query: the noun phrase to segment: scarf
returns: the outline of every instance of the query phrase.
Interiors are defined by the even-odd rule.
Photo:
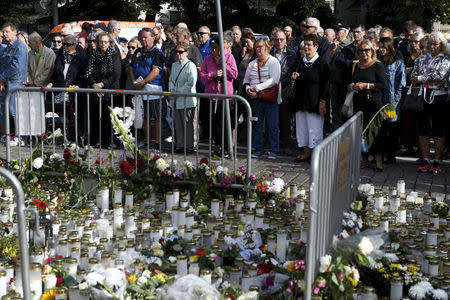
[[[73,59],[77,53],[78,52],[75,52],[71,54],[67,53],[69,52],[63,51],[64,63],[69,64],[70,64]]]
[[[308,66],[308,68],[312,66],[312,65],[319,57],[318,53],[316,51],[316,54],[311,58],[312,59],[308,61],[305,55],[303,58],[303,63],[304,63],[307,68]]]
[[[96,70],[95,74],[100,74],[103,76],[113,73],[113,65],[112,58],[114,53],[114,49],[110,46],[104,53],[98,50],[92,53],[91,57],[89,60],[86,72],[85,78],[87,79],[94,75],[94,65]]]

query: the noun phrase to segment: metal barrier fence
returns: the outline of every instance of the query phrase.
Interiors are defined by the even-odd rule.
[[[13,188],[15,190],[16,202],[16,213],[18,225],[19,240],[20,254],[21,272],[22,282],[22,291],[23,299],[27,300],[31,300],[31,291],[29,283],[29,269],[30,271],[29,262],[29,255],[27,238],[26,231],[25,213],[26,209],[25,210],[24,192],[21,184],[17,178],[8,170],[4,168],[0,168],[0,176],[5,177],[5,178]],[[35,222],[39,222],[39,218],[37,218]],[[39,226],[39,223],[36,224]]]
[[[9,164],[11,160],[11,147],[10,142],[12,136],[33,136],[42,137],[47,133],[53,134],[53,153],[56,152],[55,132],[57,128],[62,128],[64,145],[68,146],[68,138],[78,145],[82,142],[90,147],[92,142],[91,138],[94,133],[98,139],[98,157],[100,165],[103,165],[104,146],[112,148],[114,139],[113,127],[106,133],[102,127],[103,122],[111,123],[109,113],[105,116],[105,106],[117,106],[123,108],[130,105],[130,97],[135,96],[153,96],[154,100],[143,100],[144,110],[149,111],[153,104],[153,110],[158,110],[161,122],[164,118],[164,112],[166,104],[166,97],[197,97],[197,112],[201,102],[208,102],[209,112],[209,126],[208,158],[211,163],[213,148],[212,149],[213,121],[221,120],[221,163],[224,164],[226,153],[225,148],[227,136],[228,152],[231,157],[234,174],[237,170],[237,161],[238,143],[237,134],[225,134],[226,121],[229,125],[234,118],[234,127],[237,132],[239,115],[238,111],[244,113],[246,117],[246,144],[244,148],[247,161],[247,174],[251,174],[252,126],[251,122],[256,120],[252,115],[251,106],[242,96],[232,95],[187,93],[157,92],[130,90],[86,89],[24,87],[11,90],[6,97],[6,158]],[[155,140],[157,147],[152,147],[150,139],[146,143],[147,165],[150,158],[150,150],[162,152],[163,148],[162,130],[160,125],[154,134],[159,136],[159,140]],[[16,124],[14,134],[11,134],[9,109],[10,97],[15,92]],[[186,141],[187,134],[185,126],[189,124],[186,119],[187,109],[183,108],[183,157],[185,162],[189,151]],[[198,148],[195,155],[195,165],[199,166],[199,146],[200,130],[198,121],[193,128],[195,133],[194,139],[197,143]],[[226,114],[228,105],[234,105],[234,117],[228,119]],[[146,136],[150,138],[150,129],[151,119],[147,112],[145,121],[149,124],[146,131]],[[139,143],[138,130],[135,126],[134,136],[135,140],[134,145],[137,152]],[[102,138],[105,134],[109,135],[111,145],[102,145]],[[98,113],[98,132],[94,132],[92,124]],[[19,140],[18,147],[18,160],[22,160],[22,146]],[[171,163],[174,164],[174,154],[175,150],[173,140],[171,146]],[[33,151],[33,143],[32,138],[29,145],[30,157]],[[88,167],[91,168],[91,152],[88,151]],[[217,109],[222,106],[221,115],[215,115]],[[243,186],[234,182],[230,187],[238,187]],[[111,167],[114,167],[114,156],[111,156]],[[44,147],[43,138],[40,142],[43,154]],[[75,157],[79,157],[78,147],[76,147]],[[138,162],[136,158],[134,167],[138,170]],[[176,110],[172,109],[172,121]],[[249,182],[251,176],[247,176],[247,185]],[[176,133],[177,137],[181,133]],[[24,116],[27,120],[23,121]]]
[[[338,234],[342,228],[342,220],[343,212],[349,208],[351,202],[355,199],[359,182],[363,116],[359,111],[343,125],[325,139],[314,149],[311,162],[310,191],[310,202],[309,206],[307,250],[306,288],[304,296],[307,300],[311,299],[312,291],[312,286],[317,275],[317,269],[320,257],[326,254],[330,249],[334,235]]]

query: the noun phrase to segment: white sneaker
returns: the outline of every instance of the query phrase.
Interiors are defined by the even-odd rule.
[[[172,136],[170,136],[164,139],[164,141],[168,143],[172,143],[173,139]]]

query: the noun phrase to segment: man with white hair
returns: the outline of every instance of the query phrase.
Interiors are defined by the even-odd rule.
[[[179,23],[178,23],[176,27],[179,28],[189,29],[188,28],[188,27],[186,23],[182,22],[181,22]]]
[[[42,37],[36,32],[34,32],[29,35],[29,45],[31,49],[28,54],[28,74],[29,80],[28,84],[32,86],[46,86],[50,81],[51,77],[53,73],[54,64],[56,57],[55,53],[53,51],[42,44]]]
[[[126,58],[127,52],[127,48],[120,45],[120,41],[119,36],[121,30],[120,23],[117,21],[113,19],[109,21],[107,29],[108,29],[108,33],[115,43],[115,48],[120,52],[121,58],[122,59]]]
[[[302,36],[298,37],[294,40],[292,44],[292,48],[297,52],[299,46],[303,40],[303,36],[311,34],[318,35],[318,31],[320,27],[320,21],[316,18],[312,17],[308,17],[303,21],[301,26],[302,28]],[[324,58],[328,63],[330,54],[330,45],[327,39],[323,36],[319,36],[319,46],[317,52],[319,56]]]

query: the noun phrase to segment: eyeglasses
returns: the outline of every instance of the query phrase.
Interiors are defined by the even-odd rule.
[[[208,32],[197,32],[198,35],[202,35],[209,34]]]
[[[53,43],[62,43],[62,40],[52,40]]]
[[[138,47],[132,46],[128,46],[126,47],[130,50],[133,49],[133,50],[137,48]]]
[[[76,44],[73,43],[63,43],[63,46],[72,46]]]
[[[100,40],[99,43],[100,44],[106,44],[110,42],[108,41],[104,41]]]
[[[367,53],[369,52],[373,49],[368,48],[364,49],[360,49],[358,50],[360,53],[364,53],[362,52]]]
[[[307,29],[314,28],[315,28],[315,26],[305,25],[307,24],[303,24],[300,26]]]
[[[185,53],[183,52],[187,52],[184,50],[176,50],[175,53],[180,54]]]

